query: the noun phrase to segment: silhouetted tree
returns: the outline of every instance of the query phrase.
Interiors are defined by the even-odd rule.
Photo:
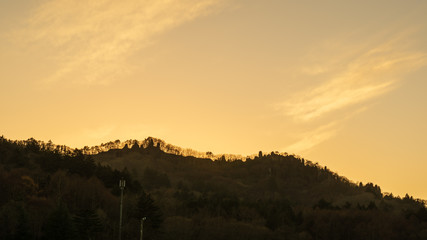
[[[31,232],[29,218],[28,214],[25,209],[21,206],[18,209],[18,219],[16,228],[15,233],[14,239],[17,240],[27,240],[32,238],[33,236]]]
[[[163,221],[163,215],[160,209],[154,202],[154,201],[151,196],[143,191],[140,196],[138,200],[137,207],[137,216],[139,219],[143,217],[147,217],[147,224],[148,224],[154,229],[158,229],[161,225]]]
[[[54,240],[61,239],[66,240],[71,239],[75,239],[76,236],[73,222],[68,210],[63,204],[59,204],[56,209],[53,210],[49,216],[46,223],[44,227],[44,240]]]
[[[89,240],[93,239],[96,234],[102,231],[103,227],[98,215],[94,209],[82,209],[74,218],[74,222],[76,227],[77,233],[80,239],[85,239]]]

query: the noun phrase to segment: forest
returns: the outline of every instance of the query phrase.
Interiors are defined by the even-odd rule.
[[[143,219],[143,240],[218,239],[275,239],[327,240],[341,239],[348,240],[385,239],[390,240],[427,239],[427,216],[426,201],[407,195],[402,197],[382,192],[380,187],[373,183],[354,182],[335,173],[326,167],[294,155],[276,152],[262,153],[246,158],[235,156],[215,156],[210,152],[202,154],[183,154],[182,150],[155,138],[148,138],[143,141],[132,140],[124,142],[118,140],[93,148],[74,149],[32,139],[21,141],[11,140],[0,136],[0,240],[32,239],[36,240],[65,239],[119,239],[120,195],[119,180],[126,180],[126,185],[123,191],[123,220],[121,240],[140,239],[141,219]]]

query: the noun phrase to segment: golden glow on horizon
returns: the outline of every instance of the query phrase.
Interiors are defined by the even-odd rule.
[[[0,134],[11,139],[26,139],[30,137],[73,147],[81,147],[115,140],[144,139],[149,136],[157,137],[177,146],[203,151],[250,155],[260,150],[267,152],[276,150],[296,154],[319,163],[355,181],[376,182],[386,191],[402,195],[407,193],[427,200],[427,191],[424,187],[427,150],[423,145],[427,140],[426,79],[427,51],[427,3],[416,1],[410,3],[383,0],[371,2],[329,0],[320,2],[233,0],[172,0],[124,1],[102,0],[83,1],[61,0],[8,0],[0,2],[0,110]]]

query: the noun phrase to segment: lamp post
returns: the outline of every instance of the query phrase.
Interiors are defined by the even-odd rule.
[[[119,186],[121,190],[121,194],[120,207],[120,214],[119,231],[119,240],[121,240],[121,235],[122,223],[122,219],[123,203],[123,191],[125,187],[125,180],[122,178],[119,182]]]
[[[140,233],[140,240],[143,240],[143,223],[146,219],[146,217],[142,217],[144,218],[141,218],[141,222]]]

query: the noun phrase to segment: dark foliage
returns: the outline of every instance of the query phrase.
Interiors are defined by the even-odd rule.
[[[178,150],[161,141],[150,138],[141,144],[136,141],[129,141],[127,147],[103,151],[86,147],[82,151],[29,139],[25,141],[11,141],[0,136],[0,239],[117,239],[120,195],[118,183],[121,178],[126,180],[123,221],[123,239],[139,239],[140,219],[144,218],[144,239],[345,239],[427,239],[427,213],[425,202],[407,195],[403,198],[383,194],[379,186],[372,183],[356,184],[313,162],[290,155],[274,153],[267,154],[260,152],[256,157],[230,161],[224,156],[215,161],[210,159],[179,155],[170,153]],[[120,140],[102,146],[119,146]],[[91,151],[98,154],[89,155]]]
[[[138,199],[137,206],[137,210],[134,217],[143,221],[143,228],[145,239],[154,239],[158,238],[158,230],[161,226],[164,220],[163,215],[159,207],[155,203],[151,196],[143,191],[140,195]]]
[[[103,230],[103,226],[101,221],[98,215],[94,209],[84,209],[79,211],[79,213],[74,216],[74,223],[79,240],[80,239],[88,239],[86,240],[94,239],[97,233],[101,232]]]
[[[62,239],[66,240],[71,239],[75,239],[76,237],[75,233],[75,228],[70,214],[67,208],[63,204],[59,204],[57,208],[52,211],[49,216],[44,227],[44,234],[43,239],[48,240],[53,240]]]

